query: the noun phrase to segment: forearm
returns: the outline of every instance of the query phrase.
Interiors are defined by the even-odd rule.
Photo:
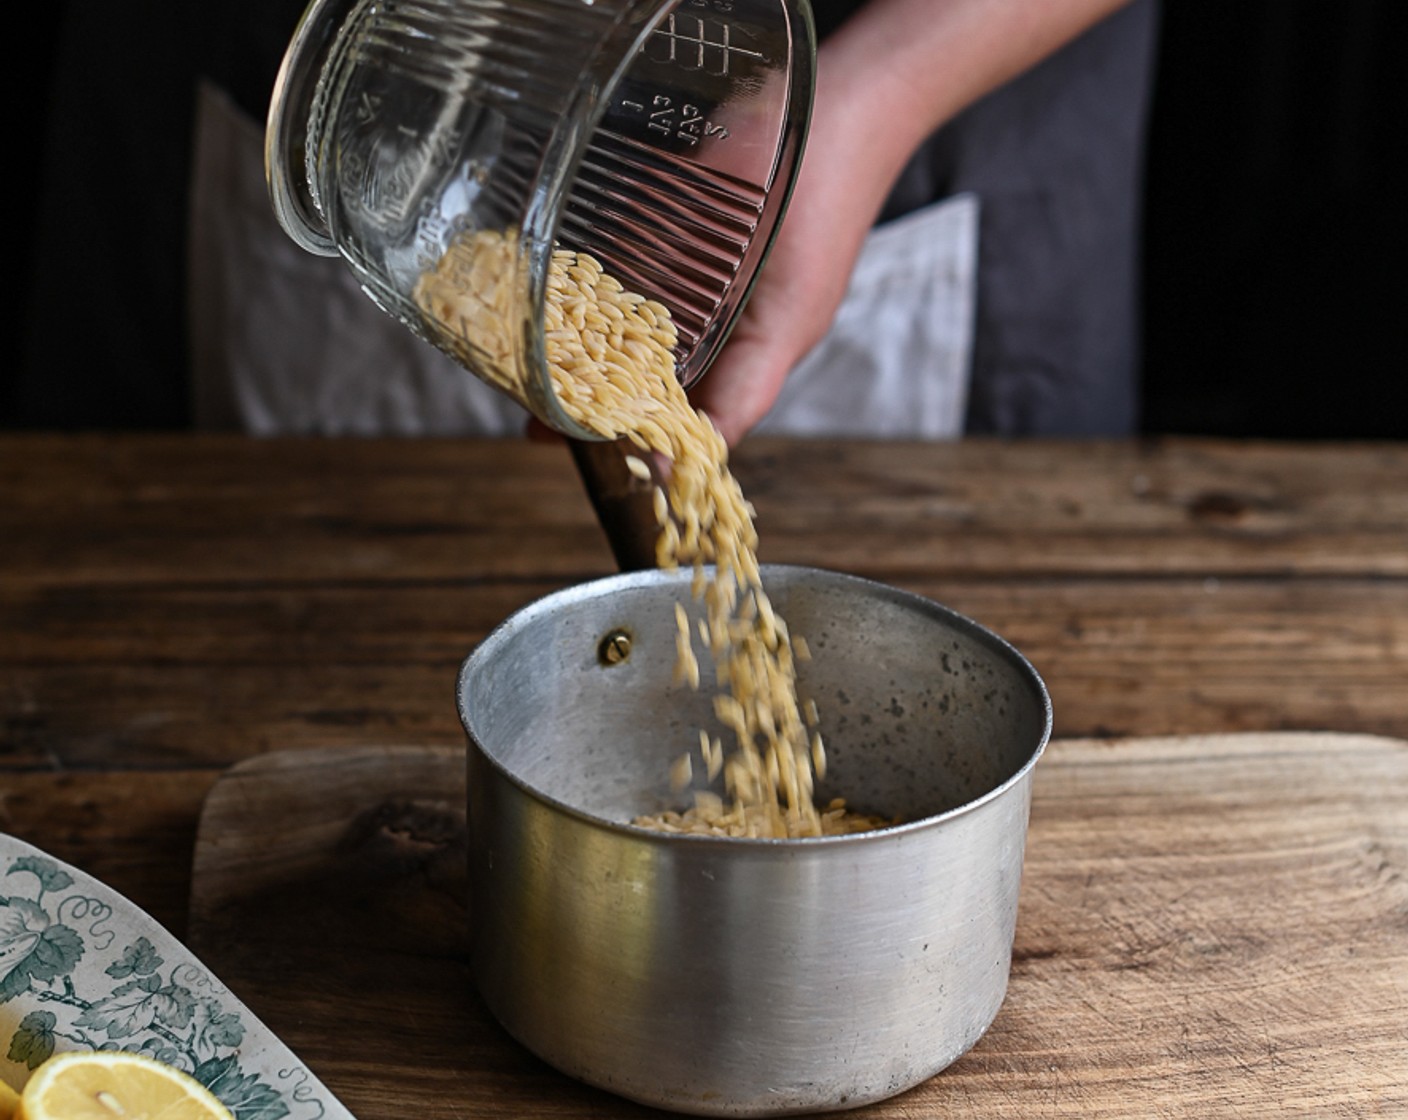
[[[888,185],[920,143],[932,132],[986,94],[1019,75],[1122,6],[1128,0],[872,0],[824,43],[819,51],[815,135],[845,136],[856,159],[865,159]]]

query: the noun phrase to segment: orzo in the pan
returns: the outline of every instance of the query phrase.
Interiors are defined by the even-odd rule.
[[[734,741],[728,752],[721,738],[701,731],[698,744],[671,766],[671,783],[680,792],[692,784],[696,758],[710,786],[722,779],[723,796],[707,788],[695,791],[690,809],[636,818],[635,824],[670,831],[756,837],[807,837],[868,830],[890,822],[848,811],[840,800],[818,807],[813,785],[825,772],[826,757],[815,703],[799,697],[796,664],[808,656],[806,646],[775,613],[760,580],[754,512],[729,468],[727,444],[705,415],[692,407],[675,373],[676,330],[666,306],[626,289],[589,254],[558,248],[552,256],[545,310],[546,358],[559,402],[574,420],[604,438],[629,440],[645,455],[656,454],[668,463],[654,496],[659,531],[655,555],[660,568],[693,568],[692,594],[704,606],[695,631],[683,605],[677,605],[676,681],[698,689],[702,682],[696,644],[711,656],[715,681],[714,712]],[[515,235],[480,231],[460,237],[415,289],[420,308],[467,347],[463,359],[487,358],[497,377],[512,369],[509,307]],[[644,481],[655,477],[645,458],[631,456],[627,466]]]

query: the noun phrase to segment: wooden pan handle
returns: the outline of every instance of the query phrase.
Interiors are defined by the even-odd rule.
[[[597,442],[568,439],[572,454],[585,488],[620,569],[624,571],[645,570],[656,566],[656,541],[659,531],[654,511],[655,482],[637,477],[626,464],[626,456],[632,454],[648,462],[648,456],[640,454],[629,440]]]

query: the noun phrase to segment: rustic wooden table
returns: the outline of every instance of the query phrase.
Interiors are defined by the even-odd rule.
[[[962,1099],[979,1100],[981,1083],[1002,1091],[987,1102],[988,1115],[1403,1115],[1408,1108],[1408,808],[1399,740],[1408,739],[1408,445],[1281,445],[1172,440],[1154,442],[965,442],[953,445],[753,440],[735,454],[735,469],[759,515],[762,559],[842,569],[919,591],[977,619],[1011,640],[1047,679],[1056,711],[1055,765],[1033,819],[1071,860],[1025,893],[1013,989],[1026,995],[953,1072]],[[540,594],[614,568],[569,458],[560,447],[481,441],[263,440],[212,436],[8,436],[0,440],[0,828],[94,873],[181,935],[192,935],[222,972],[218,944],[191,925],[198,828],[210,791],[231,775],[329,768],[329,750],[354,758],[407,747],[423,765],[444,767],[463,743],[452,698],[458,663],[496,621]],[[1089,928],[1061,925],[1043,908],[1055,881],[1088,883],[1101,874],[1085,845],[1115,841],[1121,830],[1116,805],[1134,805],[1154,836],[1182,813],[1210,820],[1215,793],[1196,782],[1263,784],[1313,827],[1333,819],[1351,893],[1364,920],[1340,931],[1379,979],[1360,993],[1362,1039],[1348,1038],[1341,1006],[1293,1005],[1304,1030],[1273,1045],[1264,1027],[1228,1020],[1225,1046],[1201,1049],[1167,1030],[1142,1058],[1134,1019],[1118,1014],[1097,990],[1046,985]],[[248,1002],[303,1049],[326,1082],[367,1119],[392,1114],[345,1039],[320,1050],[319,1038],[347,1016],[335,1003]],[[1111,969],[1189,968],[1186,927],[1135,936],[1133,918],[1104,950]],[[1291,739],[1288,749],[1260,737],[1211,761],[1185,745],[1166,749],[1130,743],[1135,736],[1222,736],[1233,733],[1337,732]],[[1076,1064],[1061,1064],[1061,1038],[1023,1035],[1024,1010],[1089,1005],[1071,1027],[1087,1050]],[[535,1082],[543,1098],[516,1101],[558,1115],[613,1115],[609,1098],[559,1093],[550,1070],[515,1075]],[[1134,788],[1180,749],[1205,762],[1163,798]],[[939,1095],[905,1098],[896,1115],[971,1114]],[[1176,1014],[1188,993],[1147,991],[1137,1021]],[[1278,924],[1263,913],[1238,952],[1270,955]],[[463,1100],[421,1104],[417,1115],[507,1115]],[[1248,825],[1243,837],[1276,836],[1287,859],[1298,827]],[[1130,760],[1131,770],[1100,777],[1111,758]],[[1189,1082],[1188,1068],[1220,1071],[1213,1081]],[[1232,952],[1210,932],[1206,953]],[[1107,1063],[1089,1041],[1108,1037]]]

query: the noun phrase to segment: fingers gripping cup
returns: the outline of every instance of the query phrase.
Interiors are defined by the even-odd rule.
[[[627,289],[665,306],[675,327],[675,369],[686,386],[706,370],[739,313],[774,237],[799,165],[814,85],[814,31],[805,0],[313,0],[294,35],[275,86],[266,135],[266,168],[275,212],[286,233],[310,252],[344,258],[370,297],[387,312],[569,437],[600,439],[563,409],[546,359],[544,309],[554,248],[591,254]]]

